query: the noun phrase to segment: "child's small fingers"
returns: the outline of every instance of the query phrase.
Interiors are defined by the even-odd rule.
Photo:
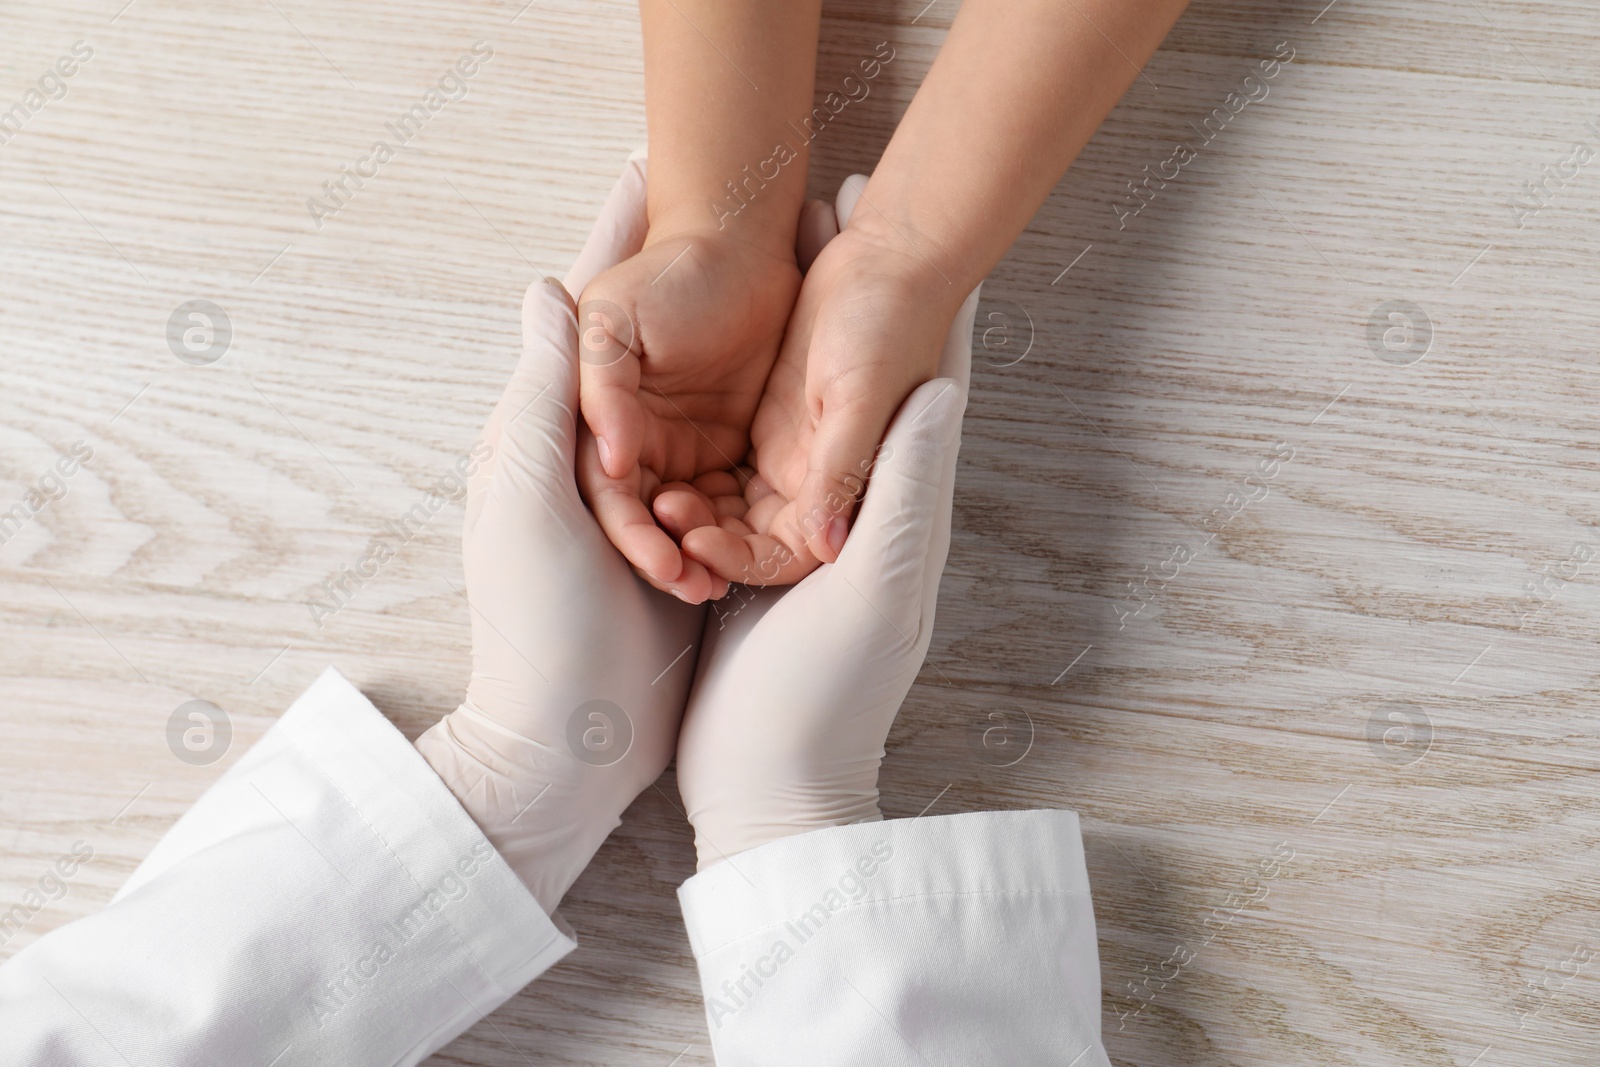
[[[706,497],[711,511],[718,519],[725,516],[742,517],[748,509],[742,494],[743,489],[741,479],[730,471],[714,471],[697,476],[689,484],[692,489]]]
[[[664,484],[652,499],[651,508],[656,520],[672,537],[680,542],[688,531],[697,527],[715,525],[718,516],[711,500],[687,483],[676,482]]]
[[[775,489],[760,475],[753,472],[744,487],[744,497],[747,503],[752,507],[764,499],[776,493]]]
[[[716,576],[728,581],[754,586],[794,584],[820,564],[809,552],[797,553],[778,539],[766,535],[753,533],[741,535],[734,531],[719,527],[703,527],[692,531],[685,537],[682,548],[685,556],[703,564]]]
[[[669,591],[688,603],[698,604],[714,598],[713,591],[718,582],[703,564],[685,556],[683,570],[678,580],[672,583]]]
[[[684,573],[684,559],[672,537],[657,525],[641,501],[624,491],[611,490],[591,499],[590,506],[603,532],[628,562],[656,581],[669,584],[679,581]]]
[[[783,586],[795,584],[819,566],[819,561],[802,545],[798,551],[777,538],[765,534],[755,533],[744,538],[754,560],[752,567],[753,575],[746,584]]]
[[[774,574],[766,584],[784,585],[797,582],[821,564],[810,549],[801,524],[797,522],[798,506],[775,493],[764,499],[745,519],[756,532],[750,540],[759,558],[769,561],[762,565]]]
[[[742,538],[754,533],[741,519],[731,516],[720,516],[717,521],[717,526],[721,529],[734,533]]]
[[[671,583],[679,579],[684,567],[684,559],[673,539],[658,526],[637,490],[638,474],[631,480],[611,479],[599,461],[595,439],[584,433],[580,437],[577,468],[577,480],[581,493],[602,531],[629,563],[656,582]]]
[[[690,484],[708,497],[737,496],[742,492],[741,480],[731,471],[712,471],[698,476],[692,480]]]
[[[638,568],[633,568],[638,577],[657,590],[693,604],[701,603],[708,599],[717,599],[726,594],[726,583],[710,573],[701,565],[686,559],[683,573],[676,582],[660,582]],[[722,592],[716,592],[720,585]]]
[[[720,579],[735,582],[747,582],[746,574],[753,573],[754,557],[744,536],[735,531],[716,526],[705,526],[689,531],[683,539],[682,550],[684,555],[702,565]]]
[[[742,496],[733,495],[731,496],[719,496],[711,498],[711,508],[718,518],[741,518],[748,512],[748,506]]]
[[[774,522],[789,504],[780,494],[771,493],[749,508],[743,517],[744,523],[753,531],[759,533],[770,533]]]
[[[655,523],[649,512],[637,498],[621,491],[609,491],[591,500],[591,508],[602,530],[627,561],[658,582],[670,584],[683,580],[685,561],[672,537]]]

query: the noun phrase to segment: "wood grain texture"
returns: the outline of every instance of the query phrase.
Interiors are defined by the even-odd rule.
[[[985,287],[949,565],[930,662],[894,729],[882,786],[888,815],[1045,806],[1081,812],[1100,926],[1107,1047],[1117,1065],[1593,1065],[1600,1042],[1600,964],[1573,961],[1600,948],[1600,726],[1594,649],[1600,630],[1595,313],[1600,163],[1584,169],[1522,226],[1506,202],[1579,141],[1600,145],[1600,11],[1582,0],[1200,0]],[[95,454],[57,499],[0,547],[0,901],[14,901],[73,840],[90,841],[96,858],[0,955],[101,906],[170,824],[327,664],[336,664],[411,737],[456,703],[467,673],[468,611],[460,599],[459,508],[447,507],[342,611],[318,626],[306,606],[317,586],[427,492],[471,443],[517,354],[520,292],[541,273],[563,272],[643,125],[639,36],[631,4],[557,0],[345,6],[181,0],[73,0],[0,12],[0,111],[81,39],[95,54],[0,152],[0,513],[80,440]],[[453,1065],[711,1063],[695,975],[673,895],[694,864],[671,773],[636,803],[563,907],[584,947],[432,1060]],[[949,27],[954,0],[828,5],[818,92],[887,39],[898,58],[814,145],[813,191],[870,168]],[[495,49],[468,89],[319,228],[305,203],[479,39]],[[226,708],[235,736],[222,762],[189,767],[166,748],[167,716],[191,697]],[[215,366],[186,366],[167,349],[167,316],[193,298],[226,308],[233,346]],[[1378,358],[1367,323],[1386,301],[1412,301],[1432,324],[1426,355],[1404,367]],[[1196,129],[1282,41],[1294,58],[1209,141]],[[1196,154],[1135,216],[1129,187],[1182,142]]]

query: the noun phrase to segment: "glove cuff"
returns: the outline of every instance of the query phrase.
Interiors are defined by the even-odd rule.
[[[551,913],[620,820],[617,814],[581,792],[583,776],[592,771],[567,755],[516,735],[465,704],[417,738],[416,748],[547,913]]]

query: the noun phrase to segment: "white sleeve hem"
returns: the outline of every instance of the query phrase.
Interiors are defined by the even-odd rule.
[[[1100,980],[1092,908],[1077,816],[1068,810],[979,813],[853,824],[796,835],[740,854],[690,878],[678,891],[706,999],[707,1018],[719,1067],[819,1064],[886,1067],[942,1062],[994,1062],[1104,1067],[1109,1063],[1100,1042]]]

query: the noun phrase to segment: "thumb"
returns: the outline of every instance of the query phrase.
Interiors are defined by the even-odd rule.
[[[874,383],[857,380],[841,399],[838,390],[824,396],[822,415],[818,420],[808,451],[808,470],[794,500],[795,512],[789,532],[797,543],[804,543],[820,562],[836,562],[850,528],[850,518],[872,470],[874,450],[882,439],[891,412],[880,410],[876,398],[888,391]]]
[[[876,456],[867,492],[850,538],[832,572],[853,587],[922,652],[930,633],[938,586],[948,552],[955,469],[967,392],[952,378],[940,378],[918,387],[902,406]]]
[[[647,160],[643,152],[634,152],[613,187],[577,259],[566,278],[567,289],[583,298],[578,314],[583,386],[581,392],[583,413],[599,445],[603,469],[614,479],[624,478],[637,461],[642,445],[642,414],[637,397],[640,371],[637,358],[637,332],[626,283],[588,292],[595,280],[641,252],[648,229],[646,184]],[[607,292],[630,307],[606,298]]]
[[[645,411],[639,399],[642,371],[634,285],[638,264],[637,259],[607,273],[583,292],[577,311],[581,386],[580,394],[583,416],[596,439],[603,468],[611,479],[622,479],[639,463],[644,443]]]
[[[512,376],[482,434],[491,456],[469,480],[469,524],[481,509],[487,484],[497,475],[532,484],[550,494],[576,492],[573,474],[576,450],[575,416],[578,386],[576,321],[572,298],[558,281],[550,278],[529,287],[523,302],[523,350]]]

